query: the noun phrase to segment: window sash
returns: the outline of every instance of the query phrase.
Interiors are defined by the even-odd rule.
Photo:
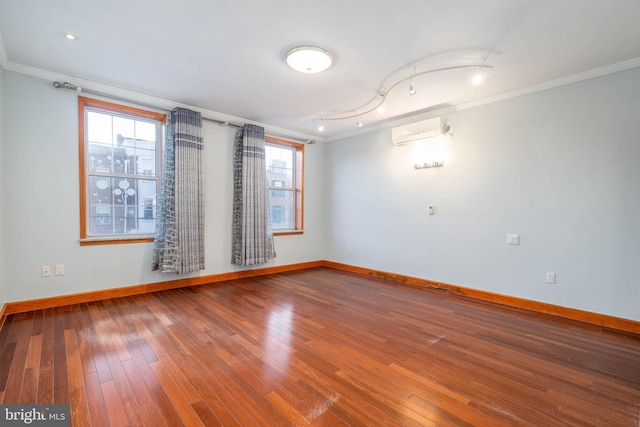
[[[304,145],[299,143],[289,141],[267,136],[265,140],[266,145],[272,147],[280,149],[291,150],[291,158],[292,166],[285,168],[290,171],[290,176],[291,184],[285,186],[289,177],[285,180],[272,176],[269,178],[268,193],[272,208],[274,205],[274,197],[280,199],[287,197],[291,199],[291,212],[290,216],[284,215],[292,220],[290,222],[291,226],[284,228],[277,225],[272,217],[272,227],[275,235],[298,234],[303,233],[303,179]],[[279,181],[283,181],[283,185],[279,186],[273,185],[273,181]],[[274,196],[271,191],[283,192]],[[274,169],[267,169],[267,173],[274,173]],[[272,209],[271,213],[273,216],[274,212]]]
[[[143,242],[152,242],[155,231],[156,207],[160,189],[163,137],[166,116],[162,114],[92,99],[79,97],[80,171],[81,210],[80,245]],[[89,139],[90,133],[89,114],[96,113],[108,117],[106,128],[111,141],[103,141],[96,137]],[[125,140],[116,142],[114,132],[120,129],[115,123],[116,119],[131,121],[133,128],[124,130]],[[109,167],[98,169],[90,164],[92,155],[97,153],[108,156]],[[117,162],[114,153],[117,148],[123,150],[125,168],[115,171],[114,166]],[[118,181],[127,180],[135,191],[130,205],[125,200],[131,196],[129,187],[117,189]],[[99,178],[104,178],[104,187],[92,188],[90,184]],[[103,203],[96,203],[96,193],[103,189]],[[116,226],[119,219],[125,224],[124,228]],[[119,126],[127,126],[126,122],[120,121]],[[153,134],[154,141],[148,139]],[[102,145],[103,150],[95,150]],[[129,157],[133,157],[133,162],[129,162]],[[113,193],[108,195],[105,189]],[[109,219],[105,218],[109,211]],[[135,224],[135,228],[131,228],[131,224]]]

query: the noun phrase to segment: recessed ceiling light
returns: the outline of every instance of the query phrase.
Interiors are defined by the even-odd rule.
[[[316,73],[321,72],[327,69],[331,66],[333,59],[332,54],[326,50],[315,46],[300,46],[287,51],[287,64],[295,70],[304,73]]]
[[[77,40],[77,37],[74,35],[70,33],[65,33],[63,34],[65,38],[72,41]]]

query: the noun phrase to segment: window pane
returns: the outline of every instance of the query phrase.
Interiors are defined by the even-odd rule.
[[[140,121],[136,121],[135,157],[137,161],[135,171],[136,175],[156,175],[156,141],[159,136],[159,127],[154,123]]]
[[[295,205],[294,198],[294,190],[272,190],[270,195],[272,230],[295,229],[295,213],[294,209]],[[273,196],[275,192],[277,195]]]
[[[111,145],[107,145],[90,142],[88,146],[87,168],[88,170],[102,173],[111,173],[113,170],[113,148]]]
[[[90,143],[88,147],[87,170],[103,173],[128,174],[136,174],[136,150],[133,148],[127,148],[122,146],[118,146]],[[154,163],[153,169],[155,169],[155,162],[154,155],[147,155]]]
[[[136,121],[135,125],[136,139],[146,141],[155,141],[156,137],[156,127],[155,123],[143,121]]]
[[[155,233],[156,181],[133,178],[122,178],[98,176],[89,176],[89,196],[88,235],[138,234]]]
[[[275,146],[267,144],[265,153],[266,157],[267,171],[267,177],[269,184],[275,181],[281,183],[277,187],[294,188],[294,168],[295,150],[296,149],[284,146]]]
[[[138,148],[136,151],[136,169],[137,175],[156,175],[156,165],[155,150],[149,149],[142,149]]]
[[[156,176],[156,151],[158,132],[158,126],[155,122],[141,121],[124,117],[113,116],[92,112],[88,112],[89,124],[88,132],[89,136],[87,166],[87,170],[103,173]]]
[[[88,129],[87,136],[90,143],[102,143],[111,145],[112,139],[112,116],[108,114],[104,114],[91,111],[87,113],[87,127]]]
[[[113,119],[113,134],[114,138],[113,141],[114,145],[122,147],[123,146],[132,146],[131,142],[135,140],[135,122],[133,119],[114,116]]]

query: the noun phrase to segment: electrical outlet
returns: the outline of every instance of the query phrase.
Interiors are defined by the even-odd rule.
[[[55,268],[55,274],[56,276],[60,276],[65,274],[65,267],[62,263],[61,265],[56,265]]]
[[[556,274],[553,272],[547,272],[546,275],[546,283],[551,284],[555,284],[556,282]]]
[[[51,275],[51,266],[47,265],[41,267],[41,276],[44,277],[50,277]]]

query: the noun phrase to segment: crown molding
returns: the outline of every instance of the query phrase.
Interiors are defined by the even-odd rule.
[[[326,138],[326,142],[336,141],[377,131],[394,127],[410,124],[418,121],[425,120],[450,114],[454,112],[477,107],[534,93],[579,82],[616,73],[627,70],[640,67],[640,58],[635,58],[630,60],[594,69],[560,78],[487,97],[455,105],[401,118],[399,119],[381,122],[369,126],[365,129],[359,129],[346,133]]]
[[[113,96],[149,106],[156,106],[158,110],[168,111],[176,107],[183,107],[198,111],[205,117],[216,121],[232,123],[249,123],[264,127],[266,133],[271,135],[312,141],[328,142],[340,140],[436,117],[467,109],[481,106],[538,92],[579,82],[635,68],[640,67],[640,57],[583,72],[487,97],[451,106],[404,117],[399,119],[379,122],[364,129],[356,129],[352,131],[329,137],[321,138],[316,135],[308,134],[283,128],[185,104],[113,86],[20,64],[12,63],[8,59],[2,37],[0,33],[0,65],[3,69],[51,81],[67,81],[75,85],[88,90],[103,93],[105,97]]]
[[[472,101],[461,104],[459,109],[465,109],[526,95],[587,80],[608,75],[635,68],[640,67],[640,57],[634,59],[598,68],[575,74],[561,78],[514,90],[476,101]]]
[[[68,82],[74,85],[87,92],[86,96],[102,98],[108,100],[110,97],[125,102],[136,104],[162,112],[166,112],[178,107],[187,108],[201,113],[203,118],[223,123],[236,124],[254,124],[264,128],[266,134],[277,137],[295,139],[303,141],[324,141],[315,135],[308,134],[226,114],[146,94],[93,81],[67,75],[20,64],[13,63],[8,61],[4,69],[10,71],[50,81]]]

